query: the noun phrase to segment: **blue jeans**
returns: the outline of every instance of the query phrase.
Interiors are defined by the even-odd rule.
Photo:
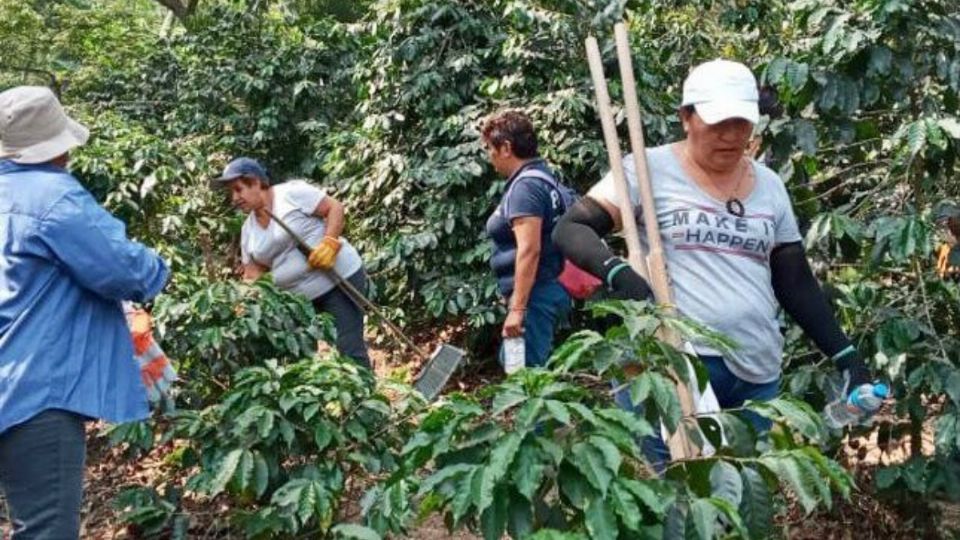
[[[316,311],[328,313],[332,315],[336,333],[336,348],[344,356],[350,358],[361,367],[372,369],[367,347],[364,336],[364,310],[349,296],[337,286],[328,292],[314,299],[312,303]],[[362,294],[366,294],[368,289],[368,281],[365,271],[362,267],[356,273],[345,279]]]
[[[13,540],[76,539],[79,535],[85,456],[84,416],[57,409],[51,409],[42,412],[27,421],[0,434],[0,490],[4,494],[13,524]]]
[[[748,400],[767,401],[777,396],[779,389],[779,380],[761,384],[750,383],[739,378],[730,371],[722,357],[716,356],[701,356],[700,358],[708,371],[710,383],[722,409],[741,407]],[[641,442],[642,451],[658,474],[663,472],[670,460],[669,449],[661,437],[657,425],[654,435],[646,437]],[[768,432],[772,425],[772,421],[751,411],[743,411],[740,416],[746,421],[751,424],[758,434]],[[623,389],[615,395],[615,401],[621,408],[643,414],[642,404],[635,406],[630,402],[629,389]]]
[[[544,365],[549,357],[552,350],[554,333],[557,323],[568,313],[572,306],[570,297],[566,291],[556,280],[536,284],[531,290],[524,319],[525,367],[539,367]],[[500,364],[504,364],[504,349],[501,344],[499,355]]]

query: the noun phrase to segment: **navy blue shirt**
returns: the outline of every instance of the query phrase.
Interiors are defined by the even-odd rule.
[[[552,172],[543,159],[536,159],[524,164],[508,179],[506,192],[495,210],[486,223],[486,232],[494,244],[491,266],[497,279],[501,294],[507,298],[513,293],[517,243],[511,224],[513,220],[523,217],[538,217],[542,218],[541,235],[541,249],[535,284],[555,280],[562,270],[564,257],[551,240],[551,233],[570,202],[565,188],[557,183]],[[544,172],[552,178],[552,182],[530,175],[532,168]]]

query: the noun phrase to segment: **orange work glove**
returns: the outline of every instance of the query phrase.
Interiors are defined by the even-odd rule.
[[[942,244],[938,251],[936,270],[940,278],[942,278],[946,276],[948,265],[948,259],[950,251],[950,246],[947,244]]]
[[[312,250],[308,258],[308,264],[313,268],[323,270],[329,270],[334,266],[336,258],[341,246],[340,240],[329,236],[325,236],[320,244]]]

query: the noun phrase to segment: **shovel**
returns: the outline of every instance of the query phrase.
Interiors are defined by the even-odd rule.
[[[415,352],[421,359],[427,359],[426,365],[416,377],[413,385],[429,402],[434,400],[462,361],[465,355],[463,350],[449,344],[441,343],[433,353],[429,356],[420,348],[398,327],[384,315],[381,309],[348,281],[331,268],[323,272],[363,311],[373,312],[383,328],[387,329],[401,345],[405,345]],[[270,211],[266,210],[267,214],[293,239],[299,250],[306,258],[313,249],[285,223]]]

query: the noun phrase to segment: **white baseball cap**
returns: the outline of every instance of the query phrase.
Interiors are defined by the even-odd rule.
[[[706,124],[715,124],[731,118],[742,118],[756,125],[759,121],[758,90],[756,79],[748,67],[738,62],[719,59],[699,64],[690,72],[683,85],[683,97],[682,106],[692,105]]]
[[[57,98],[48,87],[19,86],[0,93],[0,159],[11,159],[19,163],[30,164],[47,162],[67,152],[73,148],[85,144],[89,137],[89,130],[85,127],[67,116]]]

